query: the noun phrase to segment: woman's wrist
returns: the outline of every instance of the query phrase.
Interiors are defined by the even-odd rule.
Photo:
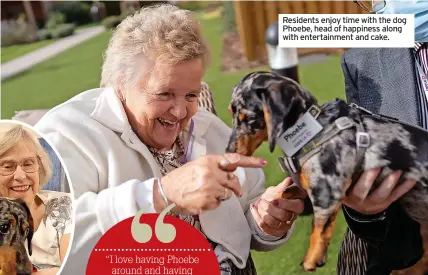
[[[163,189],[162,182],[161,178],[157,178],[156,180],[158,187],[159,192],[161,196],[165,203],[165,207],[167,207],[170,203],[168,199],[165,194],[165,193]]]
[[[169,204],[168,201],[167,197],[166,197],[162,187],[160,178],[155,178],[153,182],[153,198],[154,206],[155,210],[159,213],[163,211],[168,205]]]
[[[155,208],[159,213],[161,212],[171,204],[174,203],[165,195],[164,184],[163,186],[164,178],[155,178],[154,183],[154,193],[156,194],[158,206],[159,207]],[[177,213],[177,206],[176,206],[168,212],[171,214],[176,215]],[[154,198],[155,200],[155,195]]]

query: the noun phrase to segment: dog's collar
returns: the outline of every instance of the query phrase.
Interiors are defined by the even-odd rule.
[[[284,172],[288,172],[296,184],[299,185],[298,173],[299,173],[303,164],[322,149],[321,145],[337,135],[342,131],[356,126],[356,142],[358,150],[357,151],[357,157],[358,161],[362,161],[365,153],[365,149],[370,145],[370,136],[366,132],[360,116],[357,123],[347,117],[341,117],[337,119],[309,142],[301,148],[298,152],[291,156],[281,157],[278,158],[279,165]],[[362,108],[358,106],[350,104],[350,108]],[[318,118],[319,113],[316,113],[316,118]],[[364,109],[366,113],[369,111]]]

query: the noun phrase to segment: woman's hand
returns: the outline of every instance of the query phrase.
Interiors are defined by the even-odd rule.
[[[379,186],[373,192],[369,194],[373,184],[382,169],[378,168],[371,170],[365,171],[360,177],[358,181],[352,189],[350,193],[344,199],[343,204],[352,209],[362,214],[369,215],[381,213],[386,210],[389,206],[417,184],[415,180],[406,180],[398,186],[396,186],[402,173],[401,171],[396,171],[387,176]]]
[[[204,211],[216,209],[222,201],[228,199],[232,196],[232,192],[237,196],[241,196],[242,189],[237,177],[230,173],[238,167],[244,167],[261,168],[266,165],[266,161],[262,159],[253,157],[248,157],[237,154],[226,154],[223,156],[219,155],[205,156],[193,161],[187,163],[181,167],[174,170],[161,178],[161,186],[165,195],[169,202],[178,205],[173,210],[174,213],[188,214],[200,214]]]
[[[292,183],[292,179],[289,177],[278,185],[269,187],[256,204],[252,204],[251,209],[254,219],[259,227],[265,234],[278,237],[284,236],[288,231],[293,223],[296,219],[298,214],[302,213],[304,209],[304,204],[302,199],[306,196],[306,192],[302,190],[302,198],[298,199],[288,199],[278,198]]]

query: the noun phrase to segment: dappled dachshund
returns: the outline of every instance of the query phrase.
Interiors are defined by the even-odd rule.
[[[5,275],[31,275],[32,271],[32,264],[30,261],[25,248],[25,242],[27,239],[28,253],[32,255],[32,247],[31,243],[34,230],[34,223],[29,209],[23,200],[18,199],[14,200],[6,198],[0,198],[0,274]]]
[[[403,123],[395,119],[374,114],[354,104],[348,105],[344,100],[338,99],[319,106],[313,95],[291,79],[267,72],[255,72],[247,75],[233,89],[229,110],[233,117],[233,129],[227,149],[228,152],[236,152],[249,156],[265,141],[268,141],[271,153],[278,144],[286,156],[278,159],[281,167],[290,173],[295,183],[307,191],[312,203],[314,214],[313,227],[308,251],[302,263],[304,270],[312,271],[325,264],[328,246],[332,237],[334,224],[347,188],[351,189],[364,170],[380,167],[384,167],[377,180],[375,186],[394,170],[403,170],[402,179],[413,179],[418,181],[414,188],[402,197],[400,201],[409,215],[415,220],[423,225],[428,223],[428,133],[420,128]]]

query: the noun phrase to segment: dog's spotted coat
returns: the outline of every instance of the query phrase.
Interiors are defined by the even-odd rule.
[[[348,117],[357,124],[361,118],[366,132],[370,135],[371,142],[360,161],[356,141],[356,127],[344,130],[323,144],[320,152],[312,156],[302,167],[299,177],[302,186],[308,193],[314,209],[314,223],[310,247],[303,263],[304,270],[314,270],[325,263],[327,249],[333,231],[334,221],[345,194],[345,189],[348,183],[352,187],[363,171],[371,168],[384,167],[376,182],[375,187],[394,170],[403,170],[402,179],[415,179],[418,183],[414,188],[402,197],[400,201],[410,216],[421,224],[428,224],[428,133],[420,128],[390,120],[386,121],[373,116],[361,116],[361,111],[351,107],[343,100],[337,99],[321,106],[322,111],[317,120],[324,128],[320,136],[340,117]],[[275,149],[276,140],[283,132],[295,123],[299,116],[306,112],[317,101],[311,93],[292,80],[267,72],[255,72],[247,75],[233,89],[232,98],[229,109],[233,117],[233,130],[227,150],[229,152],[236,152],[246,155],[252,155],[262,142],[269,141],[271,153]]]
[[[32,265],[28,257],[25,247],[25,242],[27,241],[29,255],[32,253],[31,244],[34,228],[33,220],[30,212],[25,202],[19,199],[13,200],[6,198],[0,198],[0,267],[2,270],[3,274],[8,274],[8,272],[13,272],[13,274],[26,275],[31,275],[32,269]]]

